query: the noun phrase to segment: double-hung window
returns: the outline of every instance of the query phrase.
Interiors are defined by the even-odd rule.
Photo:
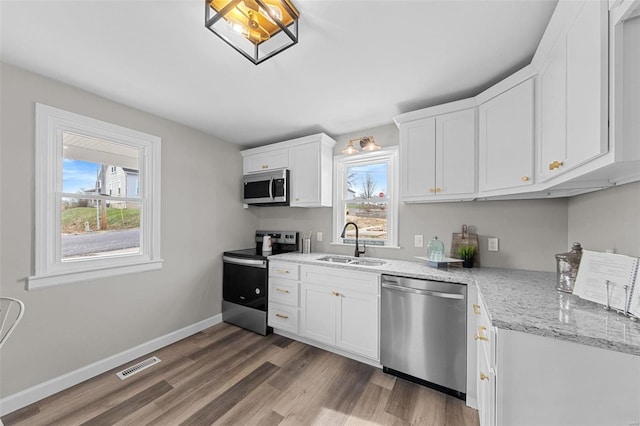
[[[356,231],[354,226],[350,225],[345,229],[347,223],[352,222],[357,225],[359,242],[371,246],[383,246],[398,247],[398,151],[397,146],[369,153],[362,153],[352,156],[341,156],[335,157],[334,166],[334,199],[333,242],[340,244],[355,244]],[[340,237],[344,228],[345,237]]]
[[[28,288],[33,289],[127,273],[159,269],[162,264],[160,253],[160,165],[161,141],[158,137],[45,105],[36,104],[36,197],[35,274],[28,279]]]

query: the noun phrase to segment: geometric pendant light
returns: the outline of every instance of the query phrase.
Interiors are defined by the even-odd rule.
[[[205,0],[205,26],[232,47],[256,65],[292,46],[298,42],[298,25],[299,13],[290,0]]]

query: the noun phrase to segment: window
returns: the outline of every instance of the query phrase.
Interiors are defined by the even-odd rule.
[[[351,156],[340,156],[335,158],[334,177],[334,243],[345,244],[355,244],[355,227],[349,226],[346,230],[344,239],[340,237],[346,223],[353,222],[358,225],[359,235],[359,240],[369,245],[398,247],[398,226],[397,222],[398,208],[398,180],[397,176],[398,148],[388,148],[379,151]]]
[[[160,245],[160,138],[41,104],[36,104],[36,256],[35,275],[28,278],[28,288],[33,289],[115,275],[161,268]],[[139,179],[137,193],[128,194],[122,189],[120,171],[126,168]],[[118,197],[112,196],[113,184],[118,184]],[[102,188],[108,188],[108,194],[103,193]]]

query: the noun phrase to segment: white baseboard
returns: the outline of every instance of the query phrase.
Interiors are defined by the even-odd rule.
[[[109,357],[29,388],[4,398],[0,399],[0,416],[3,416],[77,384],[131,361],[139,357],[159,349],[222,322],[222,315],[218,314],[194,324],[175,331]]]

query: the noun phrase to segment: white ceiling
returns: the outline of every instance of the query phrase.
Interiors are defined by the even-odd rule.
[[[299,43],[256,67],[204,27],[204,2],[200,0],[96,0],[1,1],[1,61],[65,82],[116,101],[184,124],[230,142],[246,146],[255,146],[319,132],[333,136],[390,123],[394,115],[474,95],[529,63],[556,4],[556,0],[475,0],[421,1],[293,0],[301,14]]]

